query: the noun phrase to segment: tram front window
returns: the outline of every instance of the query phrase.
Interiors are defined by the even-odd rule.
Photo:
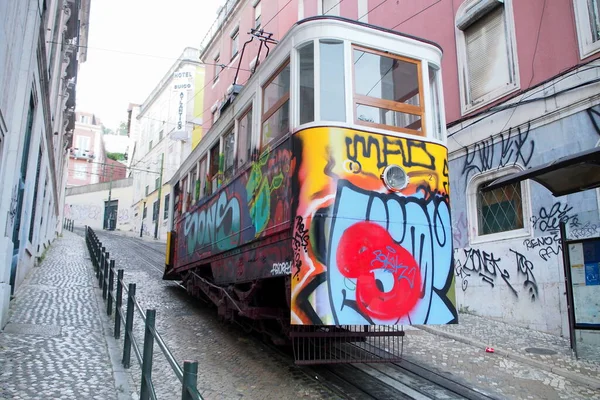
[[[423,125],[424,109],[421,97],[420,61],[415,60],[356,46],[353,49],[355,121],[359,124],[375,126],[384,125],[388,128],[393,127],[400,131],[423,135]]]

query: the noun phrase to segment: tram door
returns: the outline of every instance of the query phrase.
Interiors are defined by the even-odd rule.
[[[110,201],[105,201],[105,208],[104,215],[103,230],[115,230],[116,226],[118,209],[118,200],[114,200]]]

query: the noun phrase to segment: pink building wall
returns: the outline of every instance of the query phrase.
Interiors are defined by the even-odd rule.
[[[511,0],[514,13],[517,59],[520,81],[520,89],[470,114],[478,113],[507,100],[571,68],[598,58],[600,53],[580,61],[573,1]],[[444,54],[442,66],[443,71],[446,117],[448,125],[469,115],[461,115],[455,29],[455,16],[463,1],[457,0],[423,0],[415,1],[403,0],[395,1],[367,0],[368,23],[434,41],[443,48]],[[221,63],[228,64],[231,56],[229,33],[239,21],[240,36],[239,47],[241,51],[244,42],[250,38],[247,34],[254,22],[254,11],[250,1],[243,0],[225,24],[221,36],[214,39],[204,57],[205,63],[211,63],[213,55],[220,49]],[[261,0],[263,29],[272,33],[274,39],[281,39],[298,19],[299,0],[293,0],[288,4],[286,0]],[[221,73],[219,82],[214,86],[209,83],[205,91],[205,103],[207,109],[224,96],[228,87],[233,81],[240,55]],[[340,3],[340,16],[354,19],[358,19],[358,0],[347,0]],[[257,53],[258,45],[256,40],[245,51],[241,67],[248,70],[248,64]],[[303,0],[304,18],[317,15],[317,0]],[[240,70],[237,83],[244,84],[250,75],[248,71]],[[208,130],[213,123],[207,110],[204,125]],[[207,82],[212,82],[214,68],[208,68]]]

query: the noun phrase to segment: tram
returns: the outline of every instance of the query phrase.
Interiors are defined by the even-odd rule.
[[[220,116],[170,181],[172,204],[164,280],[181,280],[189,293],[212,301],[221,317],[268,335],[276,344],[294,343],[297,363],[355,362],[364,358],[338,356],[325,359],[315,348],[342,342],[371,343],[403,336],[402,324],[456,324],[447,152],[441,76],[441,48],[433,42],[339,17],[318,16],[297,22],[255,71],[241,90],[221,106]],[[386,341],[386,354],[393,352]]]

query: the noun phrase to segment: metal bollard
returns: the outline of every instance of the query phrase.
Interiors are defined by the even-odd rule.
[[[101,269],[102,266],[104,261],[105,247],[102,246],[99,251],[99,261],[98,266],[96,270],[96,278],[99,278]]]
[[[117,284],[116,297],[115,312],[115,316],[114,335],[115,339],[120,339],[121,318],[122,292],[123,290],[121,281],[123,280],[124,270],[120,268],[117,272]]]
[[[109,265],[109,252],[107,252],[103,267],[103,270],[102,279],[100,283],[100,288],[102,289],[103,299],[106,299],[107,295],[107,280]]]
[[[150,397],[151,378],[152,370],[152,362],[154,338],[153,333],[155,325],[155,318],[156,310],[147,309],[146,312],[146,319],[142,368],[141,386],[140,393],[140,400],[148,400]]]
[[[182,393],[181,400],[195,400],[191,393],[191,389],[197,389],[197,383],[198,361],[193,361],[185,360],[183,367]]]
[[[128,299],[127,304],[126,317],[126,321],[124,339],[123,359],[122,361],[124,368],[129,368],[130,366],[131,344],[133,333],[132,331],[133,327],[134,307],[135,309],[134,300],[135,292],[136,288],[136,284],[129,284]]]
[[[112,295],[114,287],[114,276],[115,260],[110,260],[109,275],[108,274],[109,279],[108,284],[107,308],[107,314],[109,317],[112,313],[112,307],[113,295]]]

